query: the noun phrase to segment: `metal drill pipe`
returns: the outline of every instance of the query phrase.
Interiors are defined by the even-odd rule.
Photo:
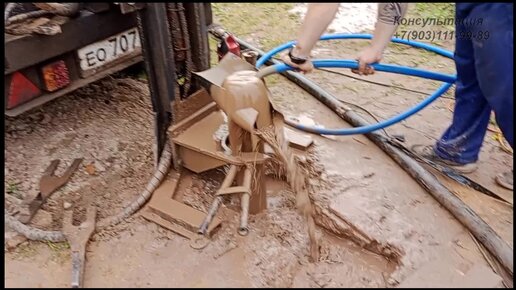
[[[249,205],[250,197],[249,193],[246,192],[242,194],[241,199],[241,211],[242,209],[241,215],[240,226],[238,232],[240,235],[245,236],[248,234],[248,227]],[[246,168],[244,173],[243,186],[246,188],[250,189],[251,187],[252,176],[252,172],[251,168]]]
[[[211,207],[208,213],[203,222],[199,228],[198,233],[204,235],[205,235],[210,224],[219,208],[222,203],[223,196],[217,196],[213,202]],[[228,187],[232,184],[235,177],[238,171],[238,167],[235,165],[231,165],[231,166],[220,188],[220,189],[224,189]]]

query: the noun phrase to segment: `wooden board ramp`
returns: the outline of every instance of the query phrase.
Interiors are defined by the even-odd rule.
[[[191,239],[197,236],[197,230],[205,218],[206,214],[185,204],[175,200],[173,198],[179,178],[172,181],[164,181],[160,187],[156,189],[151,199],[144,209],[141,214],[144,218],[185,237]],[[215,217],[208,228],[207,234],[209,235],[220,225],[222,221],[219,217]]]

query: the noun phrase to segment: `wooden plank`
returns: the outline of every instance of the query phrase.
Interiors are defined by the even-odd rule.
[[[216,194],[217,195],[222,195],[240,193],[246,193],[251,194],[250,188],[243,186],[234,186],[232,187],[224,188],[219,190]]]
[[[285,133],[290,146],[296,149],[303,150],[303,151],[307,150],[310,145],[313,144],[313,138],[309,135],[296,132],[286,127],[284,127]]]
[[[173,137],[175,136],[191,126],[195,123],[199,121],[207,116],[217,110],[217,104],[212,101],[194,113],[187,117],[183,119],[179,122],[170,127],[169,132],[171,132]],[[200,91],[200,93],[206,93],[205,89]]]
[[[149,210],[150,209],[145,209],[142,213],[141,215],[146,219],[150,221],[154,222],[163,227],[167,229],[171,230],[180,235],[189,239],[193,239],[196,235],[196,234],[163,218]]]
[[[165,181],[154,193],[150,201],[142,213],[143,217],[175,232],[183,236],[190,238],[197,233],[198,228],[205,218],[206,214],[173,199],[172,199],[177,185],[177,181]],[[215,217],[209,227],[207,233],[211,232],[223,222],[219,217]]]
[[[255,163],[259,164],[264,162],[268,158],[264,153],[248,152],[242,153],[237,156],[230,156],[221,151],[217,147],[217,143],[212,136],[224,122],[223,116],[220,111],[213,111],[206,115],[200,120],[193,124],[176,136],[172,138],[173,143],[181,147],[179,151],[185,167],[197,173],[199,173],[225,164],[242,165],[246,163]]]

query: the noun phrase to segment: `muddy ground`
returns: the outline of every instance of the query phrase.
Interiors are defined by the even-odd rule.
[[[321,258],[315,263],[308,262],[308,239],[303,218],[296,212],[294,196],[283,182],[268,178],[268,211],[250,218],[250,235],[244,238],[237,235],[238,217],[234,210],[236,204],[229,203],[222,208],[223,225],[203,251],[193,250],[186,239],[147,221],[137,214],[119,225],[94,235],[88,246],[85,287],[384,287],[396,284],[435,255],[442,255],[450,249],[459,255],[457,266],[464,272],[474,263],[485,263],[465,229],[381,151],[362,136],[333,138],[316,137],[311,153],[321,168],[320,181],[312,182],[319,195],[312,197],[320,208],[333,213],[320,213],[317,232],[321,246]],[[152,112],[146,79],[116,75],[100,81],[15,118],[6,118],[5,151],[5,190],[7,211],[13,212],[22,197],[38,192],[38,178],[52,159],[62,159],[58,175],[74,158],[83,157],[84,161],[69,183],[50,198],[33,222],[38,228],[57,230],[61,228],[62,202],[79,207],[84,196],[94,196],[101,218],[114,214],[129,203],[145,186],[153,172],[153,135]],[[428,93],[437,88],[438,83],[397,75],[377,74],[366,79],[392,86],[386,87],[326,72],[316,72],[309,77],[340,99],[362,106],[381,119],[387,118],[422,100],[427,95],[405,91],[403,87]],[[6,244],[5,281],[7,287],[69,287],[71,263],[68,243],[47,243],[24,241],[13,250]],[[293,4],[224,4],[214,6],[215,20],[246,40],[265,50],[293,38],[299,21],[298,15],[280,16],[293,8]],[[348,126],[302,90],[280,77],[272,76],[266,79],[275,103],[286,113],[294,117],[308,117],[330,128]],[[431,144],[450,123],[453,90],[443,97],[415,116],[388,129],[390,134],[404,134],[407,145],[419,143]],[[475,210],[513,247],[513,208],[493,201],[481,194],[453,184],[443,178],[460,197]],[[496,173],[511,169],[513,156],[501,149],[492,132],[488,132],[481,152],[478,170],[469,177],[512,201],[512,192],[500,188],[492,181]],[[222,170],[216,169],[201,175],[186,172],[182,177],[176,199],[206,212],[223,177]],[[383,62],[412,66],[449,73],[454,73],[453,63],[447,59],[413,49],[390,45]],[[315,52],[319,58],[353,58],[366,41],[320,43]],[[359,228],[340,234],[324,229],[325,220],[340,213],[339,218]],[[444,47],[453,50],[452,41],[441,41]],[[269,31],[270,25],[281,25],[285,29]],[[385,248],[401,256],[386,255]],[[335,70],[350,75],[348,70]]]

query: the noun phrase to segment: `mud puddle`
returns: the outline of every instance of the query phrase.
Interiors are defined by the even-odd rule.
[[[224,220],[219,230],[215,232],[211,242],[206,248],[200,251],[191,248],[187,239],[145,220],[137,215],[114,229],[112,235],[95,235],[88,247],[85,280],[85,287],[276,287],[383,287],[385,278],[394,270],[394,265],[382,257],[364,250],[349,241],[340,239],[317,227],[316,232],[320,248],[319,262],[309,263],[309,243],[304,218],[296,211],[296,200],[287,183],[267,176],[268,209],[265,213],[250,216],[249,224],[250,234],[244,238],[237,234],[239,223],[239,199],[226,201],[219,211]],[[5,272],[6,287],[68,287],[71,268],[69,250],[65,245],[30,242],[5,255],[9,262]],[[223,169],[215,169],[199,175],[188,172],[183,173],[175,198],[179,199],[195,208],[203,209],[209,205],[224,176]],[[30,278],[21,278],[21,273],[31,273]]]
[[[276,115],[274,118],[278,121],[272,126],[262,129],[257,133],[264,142],[271,146],[277,157],[281,162],[282,168],[280,172],[284,173],[288,182],[296,197],[296,204],[298,211],[306,220],[308,231],[308,235],[310,239],[310,255],[312,261],[317,261],[319,256],[319,248],[317,239],[315,235],[315,230],[314,213],[308,191],[307,174],[301,166],[299,157],[295,156],[292,149],[289,146],[288,141],[285,137],[283,128],[280,124],[282,117]]]
[[[214,233],[211,243],[204,249],[199,251],[207,261],[212,258],[216,260],[220,259],[244,268],[244,274],[224,272],[228,279],[234,281],[240,277],[254,287],[384,287],[386,278],[395,270],[396,265],[383,257],[363,249],[351,241],[339,238],[321,228],[314,228],[317,237],[319,252],[318,262],[312,263],[309,250],[310,242],[304,217],[300,215],[296,209],[296,197],[286,182],[267,175],[267,211],[249,217],[249,236],[243,237],[237,234],[240,215],[239,197],[227,198],[219,210],[219,216],[224,220],[220,228]],[[190,172],[183,172],[176,194],[174,198],[198,209],[208,208],[218,187],[224,178],[224,168],[219,168],[197,175]],[[231,288],[241,284],[232,284]],[[198,194],[202,189],[204,194]]]

